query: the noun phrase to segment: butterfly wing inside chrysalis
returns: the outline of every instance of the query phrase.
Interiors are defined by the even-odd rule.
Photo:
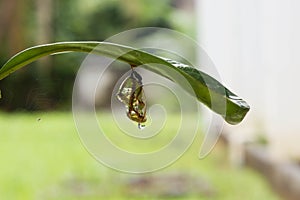
[[[138,122],[138,127],[141,128],[143,127],[139,124],[146,122],[147,118],[146,117],[146,99],[142,83],[142,78],[137,72],[133,70],[130,76],[125,79],[122,83],[117,94],[117,97],[120,102],[124,103],[127,109],[127,117],[136,122]]]

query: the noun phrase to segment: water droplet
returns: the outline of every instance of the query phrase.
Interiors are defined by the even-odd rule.
[[[232,95],[228,95],[228,98],[235,100],[242,100],[240,97]]]
[[[143,130],[145,127],[146,126],[140,123],[138,123],[138,128],[141,130]]]

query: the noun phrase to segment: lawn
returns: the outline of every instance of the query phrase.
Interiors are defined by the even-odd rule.
[[[14,114],[0,113],[0,161],[1,165],[0,176],[0,199],[6,200],[25,199],[170,199],[174,197],[178,199],[197,199],[236,200],[241,199],[248,200],[265,199],[272,200],[278,199],[264,179],[258,174],[250,169],[244,168],[235,168],[230,166],[227,160],[226,148],[222,144],[218,144],[210,155],[202,160],[197,159],[202,136],[197,136],[191,147],[179,160],[170,166],[155,173],[141,176],[121,173],[103,166],[92,157],[83,146],[76,131],[71,113],[51,112],[49,113],[20,113]],[[180,178],[187,177],[195,183],[200,181],[199,192],[194,189],[189,193],[179,193],[180,187],[171,186],[175,184],[174,177]],[[161,187],[154,189],[149,187],[157,187],[157,184],[145,186],[145,180],[159,179],[164,187],[176,188],[178,194],[168,194],[160,191],[165,190]],[[120,140],[115,136],[114,140],[124,146],[131,143],[124,139]],[[106,123],[106,130],[114,129],[110,123]],[[161,137],[161,141],[171,136],[166,134]],[[144,184],[144,189],[140,184]]]

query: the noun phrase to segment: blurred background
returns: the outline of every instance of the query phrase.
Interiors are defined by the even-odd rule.
[[[0,0],[0,62],[1,66],[12,56],[25,48],[39,44],[62,41],[85,40],[102,41],[115,34],[129,29],[149,26],[168,28],[179,31],[198,41],[216,65],[224,84],[246,100],[251,105],[251,111],[240,125],[236,126],[225,125],[221,139],[208,157],[202,160],[198,159],[199,148],[204,135],[198,135],[189,150],[173,165],[156,173],[144,175],[123,174],[102,166],[85,150],[77,134],[71,111],[72,90],[77,70],[86,55],[81,53],[63,54],[41,59],[18,71],[0,82],[2,97],[0,101],[0,199],[174,199],[300,199],[300,181],[300,153],[297,105],[300,99],[296,87],[299,83],[297,75],[299,60],[298,50],[300,25],[298,12],[300,4],[297,0],[225,0],[84,0]],[[101,109],[107,108],[109,100],[96,105]],[[117,137],[113,139],[125,146],[130,144],[130,140],[118,141]],[[175,113],[169,119],[176,121],[180,116]],[[107,121],[107,129],[113,130],[112,124]],[[117,75],[122,74],[122,69],[113,72]]]
[[[298,10],[300,6],[300,2],[295,0],[282,1],[260,0],[243,0],[217,1],[202,0],[197,2],[199,10],[198,15],[198,36],[199,40],[216,65],[222,77],[224,84],[246,99],[251,106],[251,110],[245,120],[237,127],[227,126],[223,129],[229,135],[223,134],[230,146],[230,160],[234,165],[248,164],[262,172],[276,189],[287,199],[300,199],[299,172],[300,147],[298,142],[300,138],[299,129],[299,108],[298,104],[300,97],[297,93],[299,62],[299,35],[300,27]]]
[[[139,27],[161,27],[170,28],[182,31],[191,35],[195,35],[195,30],[193,24],[195,18],[192,1],[158,1],[154,3],[149,0],[142,1],[134,0],[129,1],[105,0],[90,0],[86,1],[68,0],[61,1],[51,0],[32,0],[20,1],[16,0],[10,1],[1,0],[0,40],[2,41],[2,48],[0,54],[0,63],[4,64],[10,56],[30,46],[52,42],[81,40],[100,41],[104,40],[113,35],[126,30]],[[73,84],[76,73],[85,54],[77,53],[68,55],[49,57],[31,65],[32,66],[18,72],[11,77],[1,82],[2,93],[7,97],[0,102],[1,109],[9,111],[24,109],[25,110],[32,110],[60,108],[61,109],[70,108],[71,97]],[[42,64],[44,67],[37,67]]]

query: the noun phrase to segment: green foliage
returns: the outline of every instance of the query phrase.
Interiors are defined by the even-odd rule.
[[[30,114],[12,113],[14,114],[0,113],[0,121],[6,121],[1,124],[0,145],[1,168],[0,173],[0,191],[1,199],[10,200],[37,199],[60,199],[64,200],[71,199],[142,199],[137,197],[126,195],[126,181],[138,176],[127,174],[122,174],[103,166],[90,156],[79,140],[71,113],[47,113]],[[155,174],[161,176],[167,173],[185,172],[197,177],[201,177],[207,181],[215,188],[216,192],[212,197],[202,196],[201,200],[237,200],[241,199],[246,200],[262,199],[273,200],[279,199],[272,191],[265,180],[258,174],[250,169],[242,168],[231,168],[227,158],[226,149],[220,144],[215,147],[211,155],[200,161],[197,156],[202,139],[199,134],[191,147],[178,161],[171,166]],[[170,135],[175,132],[170,129],[166,130],[169,134],[159,134],[161,144],[154,143],[147,145],[132,145],[133,138],[123,136],[121,141],[117,134],[118,129],[108,121],[103,121],[109,137],[112,141],[117,141],[119,146],[138,152],[149,152],[168,143]],[[172,123],[176,123],[181,116],[171,115],[167,118]],[[194,196],[190,194],[175,199],[199,199],[199,196]],[[143,199],[157,199],[157,198],[149,196]],[[105,113],[101,119],[106,120]]]
[[[1,41],[0,62],[1,66],[7,58],[20,50],[38,43],[46,43],[54,41],[79,40],[101,41],[117,33],[130,29],[138,27],[149,26],[173,28],[169,18],[170,13],[177,11],[170,5],[170,0],[158,1],[154,3],[152,0],[94,0],[52,0],[52,6],[45,15],[49,15],[50,21],[49,28],[51,37],[44,41],[37,40],[40,34],[37,13],[38,8],[36,0],[24,0],[16,4],[20,7],[15,12],[13,19],[9,23],[11,27],[17,27],[18,32],[7,31],[4,26],[2,31],[8,35]],[[57,56],[47,60],[49,62],[40,62],[31,64],[32,67],[17,73],[13,76],[0,82],[1,91],[12,98],[4,99],[0,102],[0,109],[9,111],[21,109],[32,110],[60,109],[71,104],[71,93],[77,69],[79,68],[79,64],[83,59],[83,54],[71,54],[67,56]],[[20,27],[13,23],[21,20]],[[42,73],[44,68],[47,68],[46,73]],[[15,34],[19,38],[13,38]]]
[[[65,42],[61,43],[56,43],[37,46],[24,50],[10,59],[0,70],[0,80],[6,77],[10,74],[41,57],[58,53],[64,53],[76,51],[79,52],[87,52],[111,57],[127,63],[133,66],[140,66],[167,78],[183,87],[186,91],[192,95],[196,95],[197,99],[215,112],[221,115],[229,124],[236,124],[241,122],[250,108],[246,102],[231,92],[224,86],[214,78],[190,66],[168,59],[163,58],[138,50],[128,47],[116,44],[103,42]],[[174,72],[181,74],[188,82],[192,88],[187,88],[183,82],[182,77],[178,77]],[[161,66],[148,63],[153,63],[163,65]],[[161,67],[166,65],[166,69]]]

